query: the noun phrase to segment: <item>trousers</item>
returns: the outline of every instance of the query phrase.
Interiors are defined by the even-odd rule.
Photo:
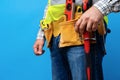
[[[52,73],[52,80],[87,80],[86,71],[86,67],[87,63],[86,62],[86,58],[84,50],[84,46],[83,45],[77,46],[71,46],[67,47],[59,48],[60,35],[56,37],[54,37],[52,38],[51,43],[50,52],[51,57]],[[102,65],[103,55],[104,57],[103,51],[103,47],[99,46],[102,44],[98,43],[100,44],[93,44],[92,43],[90,52],[91,56],[91,65],[92,69],[91,72],[92,72],[91,74],[92,80],[103,80],[103,74]]]

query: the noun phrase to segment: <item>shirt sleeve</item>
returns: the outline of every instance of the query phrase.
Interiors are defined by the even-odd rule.
[[[93,5],[93,6],[97,7],[101,12],[103,15],[106,15],[112,12],[119,12],[120,10],[120,0],[100,0]]]
[[[38,32],[36,40],[37,39],[44,39],[44,33],[41,29],[41,27]],[[44,11],[44,13],[43,20],[46,16],[46,14],[48,7],[48,5],[47,5]],[[39,26],[40,26],[40,25],[39,24]]]
[[[35,39],[44,39],[44,33],[40,28],[37,35],[37,38]]]

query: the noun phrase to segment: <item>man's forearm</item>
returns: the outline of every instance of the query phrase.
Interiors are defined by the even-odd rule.
[[[93,6],[97,7],[103,15],[106,15],[112,12],[116,12],[120,11],[120,0],[100,0],[93,5]]]

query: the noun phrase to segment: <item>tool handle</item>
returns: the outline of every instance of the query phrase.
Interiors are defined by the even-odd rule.
[[[83,35],[84,39],[84,49],[87,55],[88,53],[89,55],[90,49],[90,39],[89,32],[87,31],[85,31]]]
[[[67,17],[67,19],[68,21],[73,19],[74,18],[74,14],[75,10],[74,12],[75,8],[75,0],[66,0],[66,5],[65,14]]]
[[[89,32],[85,30],[84,34],[83,32],[84,42],[84,48],[86,53],[88,54],[90,51],[90,37]],[[82,4],[83,10],[84,13],[89,7],[88,6],[88,0],[83,0],[83,6]]]

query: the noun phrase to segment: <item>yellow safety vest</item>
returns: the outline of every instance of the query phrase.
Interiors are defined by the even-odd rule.
[[[48,7],[46,13],[45,19],[44,19],[39,22],[44,24],[43,26],[41,23],[42,27],[41,25],[42,29],[43,29],[47,28],[47,24],[50,24],[52,21],[59,20],[64,13],[65,8],[65,4],[53,5],[52,6],[50,2],[52,1],[50,0],[48,0]]]

